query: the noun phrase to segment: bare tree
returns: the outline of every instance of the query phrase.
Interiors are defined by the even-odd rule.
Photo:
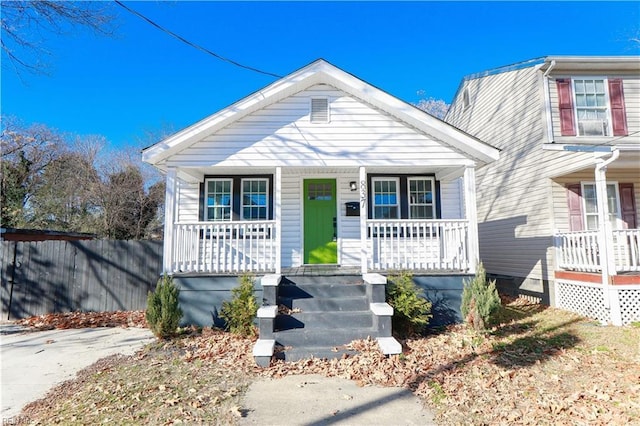
[[[441,99],[436,99],[432,97],[422,98],[418,102],[414,103],[414,106],[440,119],[444,118],[448,110],[450,105]],[[425,92],[421,90],[417,92],[419,96],[424,96]]]
[[[105,35],[111,35],[113,31],[114,16],[111,11],[112,7],[111,3],[103,2],[48,1],[44,0],[36,1],[2,1],[0,7],[2,12],[1,23],[1,44],[3,57],[9,60],[2,63],[12,64],[18,74],[21,69],[36,73],[45,73],[48,67],[42,58],[51,55],[50,51],[46,47],[46,34],[64,35],[77,28],[85,28],[91,30],[96,34]]]

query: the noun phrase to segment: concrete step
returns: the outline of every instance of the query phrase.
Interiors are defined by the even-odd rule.
[[[276,343],[283,346],[302,347],[330,347],[345,345],[354,340],[364,339],[368,337],[377,337],[377,331],[371,327],[363,328],[350,327],[341,329],[299,329],[283,330],[274,332],[274,336]]]
[[[275,331],[293,329],[300,329],[304,328],[309,330],[324,329],[335,329],[348,327],[365,328],[369,328],[373,327],[373,319],[371,311],[355,311],[337,312],[333,311],[323,312],[307,312],[293,313],[289,315],[279,314],[275,320]]]
[[[301,286],[323,284],[335,284],[344,285],[363,284],[364,282],[361,275],[319,275],[317,276],[283,276],[280,284],[281,286],[292,285],[297,285]]]
[[[315,297],[302,299],[285,297],[278,297],[278,304],[283,305],[291,309],[299,309],[303,312],[325,312],[330,311],[334,312],[349,311],[364,311],[369,309],[369,304],[365,296],[353,296],[349,297]]]

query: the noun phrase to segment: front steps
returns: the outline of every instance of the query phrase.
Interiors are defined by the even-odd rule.
[[[268,276],[263,279],[266,306],[261,307],[259,313],[260,338],[254,349],[254,357],[259,365],[268,367],[273,354],[278,359],[293,361],[310,357],[323,358],[337,358],[353,352],[346,347],[351,341],[370,337],[378,339],[381,349],[386,354],[396,354],[401,352],[400,344],[391,336],[391,322],[392,308],[384,302],[384,292],[385,278],[376,274],[361,276],[330,275],[326,276],[298,276],[292,277]],[[275,346],[274,353],[268,353]]]

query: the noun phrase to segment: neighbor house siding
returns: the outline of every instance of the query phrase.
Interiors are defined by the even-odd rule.
[[[637,134],[640,130],[640,77],[634,76],[615,74],[595,74],[594,77],[602,77],[610,79],[619,78],[623,80],[623,89],[628,133],[629,137],[615,137],[617,144],[623,144],[628,141],[637,140]],[[587,74],[578,74],[572,75],[556,76],[550,80],[549,91],[554,138],[556,142],[560,142],[564,143],[590,140],[596,143],[600,143],[609,141],[614,137],[591,137],[587,138],[565,137],[561,137],[560,118],[558,103],[558,91],[555,79],[560,78],[583,77],[587,77]]]
[[[595,180],[593,168],[554,179],[553,184],[553,203],[555,222],[555,228],[560,232],[570,232],[569,220],[569,216],[566,185],[571,184],[576,184],[582,182],[594,182]],[[606,174],[608,182],[627,183],[633,183],[635,203],[635,211],[640,213],[640,169],[609,169]]]
[[[363,164],[388,166],[435,165],[449,165],[465,159],[464,155],[406,125],[357,99],[326,85],[317,85],[262,109],[205,138],[171,157],[167,164],[184,166],[195,165],[239,167],[250,164],[254,167],[292,166],[307,167],[358,166]],[[330,123],[309,123],[309,106],[311,97],[325,97],[329,98]],[[206,164],[201,163],[206,157]]]
[[[499,161],[477,171],[477,193],[480,258],[488,272],[495,274],[542,279],[549,279],[548,261],[552,238],[552,222],[550,213],[548,176],[549,170],[545,163],[550,157],[541,147],[545,130],[542,119],[544,104],[538,67],[531,67],[466,81],[459,95],[468,87],[471,105],[463,110],[461,102],[454,102],[455,106],[447,117],[447,121],[502,150]]]

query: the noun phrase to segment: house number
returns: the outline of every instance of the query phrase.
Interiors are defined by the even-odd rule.
[[[360,183],[361,201],[360,199],[361,205],[361,209],[364,209],[366,206],[367,198],[367,194],[366,181],[362,180]]]

